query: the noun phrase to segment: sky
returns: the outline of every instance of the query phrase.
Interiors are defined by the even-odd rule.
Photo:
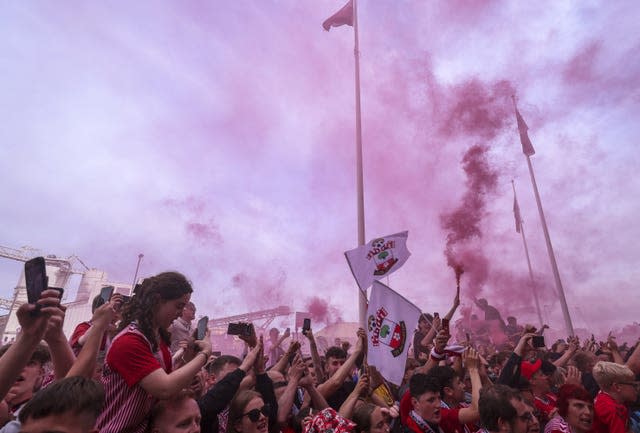
[[[345,4],[342,0],[193,1],[7,2],[0,13],[0,167],[2,174],[0,245],[15,248],[27,246],[62,257],[77,255],[90,267],[106,270],[113,281],[131,282],[139,253],[143,253],[140,276],[176,269],[192,280],[198,312],[213,318],[283,305],[299,311],[313,309],[317,322],[357,321],[357,289],[342,253],[357,246],[355,167],[354,31],[349,25],[323,31],[321,23]],[[452,302],[456,282],[444,252],[447,247],[467,266],[462,279],[463,308],[472,306],[472,296],[485,297],[506,315],[517,315],[524,322],[536,322],[522,240],[514,225],[512,179],[515,185],[544,318],[554,331],[562,332],[564,324],[525,158],[521,150],[512,99],[514,95],[537,154],[531,157],[574,327],[602,331],[618,329],[637,320],[639,268],[640,158],[634,143],[640,134],[640,6],[634,1],[483,1],[359,0],[358,5],[363,136],[366,240],[407,230],[411,259],[385,282],[425,311],[446,311]],[[0,257],[0,298],[11,298],[22,264]]]

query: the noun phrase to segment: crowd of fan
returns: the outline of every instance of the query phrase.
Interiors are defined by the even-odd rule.
[[[512,317],[507,325],[485,300],[475,301],[485,313],[485,320],[464,318],[455,323],[453,339],[446,324],[455,314],[460,299],[443,318],[421,314],[402,383],[390,384],[366,358],[367,342],[365,330],[359,329],[354,347],[331,347],[320,355],[311,329],[302,337],[309,353],[302,354],[300,342],[274,328],[266,340],[252,333],[242,336],[246,349],[241,357],[223,354],[213,357],[209,335],[197,341],[194,337],[195,306],[189,301],[193,289],[185,276],[171,271],[145,279],[128,303],[117,293],[106,303],[95,307],[91,321],[79,324],[69,341],[63,334],[64,311],[56,290],[45,290],[37,305],[23,304],[17,312],[22,331],[14,343],[0,348],[0,433],[69,433],[200,432],[229,433],[304,432],[314,433],[381,432],[433,433],[494,432],[540,432],[609,433],[637,432],[638,374],[640,370],[640,345],[618,346],[613,335],[605,342],[572,338],[555,343],[548,349],[533,343],[542,333],[531,326],[519,327]]]

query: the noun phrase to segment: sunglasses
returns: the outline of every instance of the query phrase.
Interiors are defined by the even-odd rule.
[[[257,422],[260,418],[261,413],[263,416],[268,417],[270,410],[271,409],[269,404],[265,404],[262,408],[258,409],[253,409],[248,412],[243,414],[242,417],[247,416],[251,422]]]

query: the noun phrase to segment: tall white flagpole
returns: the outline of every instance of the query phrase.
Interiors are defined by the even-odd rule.
[[[360,85],[359,50],[358,27],[357,0],[353,0],[354,47],[355,67],[355,77],[356,143],[357,208],[358,232],[358,245],[361,246],[365,244],[365,228],[364,205],[363,168],[362,145],[361,110]],[[359,289],[359,321],[361,326],[366,328],[367,298],[366,291]]]
[[[555,256],[541,201],[536,182],[531,161],[529,155],[525,155],[527,162],[535,196],[539,214],[545,238],[548,253],[553,273],[556,287],[561,304],[565,323],[566,330],[569,336],[574,336],[574,331],[565,296]]]
[[[533,292],[537,315],[538,315],[540,329],[544,324],[541,312],[538,295],[533,273],[529,254],[525,236],[524,231],[522,218],[520,216],[519,211],[516,216],[519,220],[518,222],[522,239],[529,272],[532,292]],[[512,179],[512,184],[514,195],[514,199],[517,204],[517,200],[514,182]]]
[[[564,317],[565,325],[568,335],[574,336],[574,331],[565,296],[559,272],[544,213],[531,161],[530,156],[535,153],[528,138],[527,131],[527,127],[520,115],[517,109],[515,98],[513,96],[513,101],[519,128],[520,136],[523,146],[523,153],[525,154],[540,218],[545,238],[548,253],[554,277],[556,287]],[[525,151],[525,137],[530,151]]]

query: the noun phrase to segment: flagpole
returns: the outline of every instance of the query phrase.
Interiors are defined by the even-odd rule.
[[[565,296],[556,260],[551,241],[538,189],[531,161],[529,155],[525,155],[527,162],[535,196],[540,219],[545,237],[546,245],[553,272],[555,282],[563,313],[566,330],[569,336],[574,336],[574,331]]]
[[[357,0],[353,0],[354,47],[355,67],[355,78],[356,142],[356,158],[357,204],[358,238],[358,245],[361,246],[365,244],[365,229],[364,208],[363,175],[362,139],[361,116],[360,79],[359,52],[358,23],[357,6]],[[367,298],[366,291],[359,289],[359,321],[361,326],[365,328],[367,308]]]
[[[519,214],[515,216],[520,220],[518,222],[523,243],[526,258],[530,277],[531,287],[533,294],[540,327],[541,329],[544,324],[540,307],[538,295],[531,264],[528,249],[524,232],[523,223],[522,219]],[[514,194],[514,199],[517,204],[517,199],[514,182],[512,179],[512,186]]]

